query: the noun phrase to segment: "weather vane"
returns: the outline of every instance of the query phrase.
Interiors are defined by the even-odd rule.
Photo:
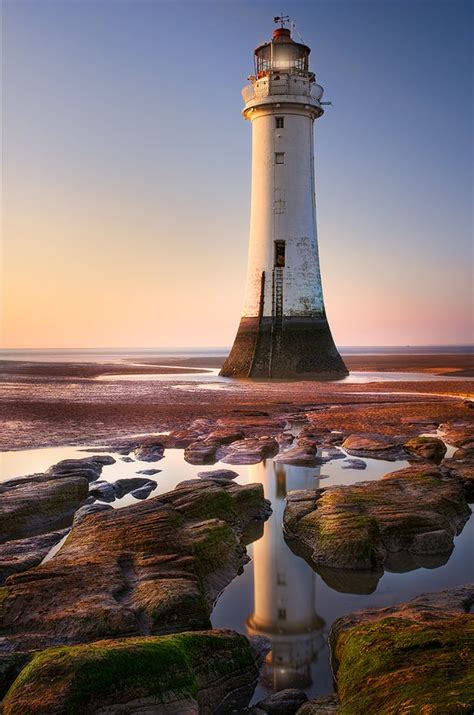
[[[285,26],[285,23],[290,23],[290,18],[291,17],[282,15],[280,16],[275,16],[274,18],[274,22],[277,23],[281,23],[281,26],[282,30]]]

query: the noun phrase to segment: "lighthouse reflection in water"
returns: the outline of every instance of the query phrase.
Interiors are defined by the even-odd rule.
[[[269,460],[249,467],[249,483],[263,483],[266,498],[272,502],[273,515],[265,525],[264,536],[253,544],[254,588],[254,609],[247,619],[247,635],[264,635],[271,641],[272,649],[267,656],[262,672],[263,684],[275,691],[290,687],[307,688],[312,684],[311,670],[320,649],[324,647],[323,621],[316,612],[316,575],[306,562],[292,553],[284,540],[282,523],[287,491],[319,487],[319,470],[285,465]]]

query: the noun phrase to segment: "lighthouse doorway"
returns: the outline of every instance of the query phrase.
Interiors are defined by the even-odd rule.
[[[274,266],[277,267],[285,267],[285,250],[286,242],[281,240],[275,241],[275,245]]]

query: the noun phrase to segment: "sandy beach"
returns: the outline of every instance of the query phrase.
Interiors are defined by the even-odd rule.
[[[204,357],[153,359],[104,363],[87,363],[3,361],[0,367],[2,378],[0,386],[1,451],[70,444],[99,443],[105,440],[139,433],[160,432],[185,426],[198,417],[227,418],[238,415],[243,419],[249,419],[247,413],[257,410],[275,416],[296,411],[318,410],[334,429],[346,427],[349,422],[365,420],[372,429],[389,432],[397,429],[398,416],[412,415],[441,422],[467,414],[463,401],[473,394],[473,360],[471,354],[354,355],[345,357],[353,378],[337,382],[302,382],[235,380],[220,380],[216,374],[223,358]],[[147,377],[162,376],[167,379],[138,379],[142,375]],[[127,381],[123,376],[139,376]],[[386,381],[383,373],[391,375]]]

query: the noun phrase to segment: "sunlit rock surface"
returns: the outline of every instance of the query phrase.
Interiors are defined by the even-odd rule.
[[[377,572],[381,575],[384,566],[400,571],[424,565],[424,559],[449,555],[453,547],[453,537],[460,532],[471,512],[467,504],[461,482],[437,467],[417,466],[391,473],[377,481],[357,483],[353,485],[292,492],[288,494],[283,523],[291,548],[304,555],[322,575],[335,570]]]
[[[240,538],[269,515],[270,509],[261,484],[240,486],[233,483],[224,484],[197,479],[182,483],[173,491],[120,510],[109,509],[87,515],[73,528],[64,545],[53,559],[25,573],[9,577],[3,594],[2,617],[2,649],[26,649],[81,642],[114,636],[167,633],[176,631],[209,627],[209,615],[216,597],[249,559]]]

